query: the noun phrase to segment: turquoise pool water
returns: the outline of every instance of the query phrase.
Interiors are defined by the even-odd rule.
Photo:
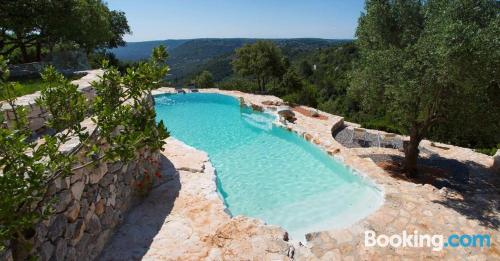
[[[381,205],[383,198],[382,194],[371,182],[356,175],[343,164],[333,159],[321,150],[297,135],[272,124],[273,118],[271,114],[254,112],[250,109],[240,108],[238,100],[232,97],[218,94],[191,93],[155,96],[157,119],[164,120],[171,135],[189,145],[207,152],[217,172],[217,184],[218,190],[231,214],[260,218],[269,224],[279,225],[288,231],[292,239],[303,240],[305,233],[328,229],[344,227],[355,222],[372,212]]]

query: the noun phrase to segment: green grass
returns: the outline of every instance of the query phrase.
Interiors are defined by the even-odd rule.
[[[23,96],[25,95],[34,93],[43,89],[44,85],[43,80],[40,78],[28,78],[24,79],[17,79],[13,80],[9,79],[8,81],[11,82],[15,82],[20,83],[14,87],[14,95],[17,97]],[[82,77],[82,75],[81,75],[76,74],[65,78],[71,81],[74,80],[78,79]],[[3,100],[1,96],[0,100]]]
[[[42,89],[43,87],[43,83],[42,79],[38,78],[36,79],[26,79],[22,80],[14,81],[19,83],[14,89],[15,95],[18,97],[33,93]]]

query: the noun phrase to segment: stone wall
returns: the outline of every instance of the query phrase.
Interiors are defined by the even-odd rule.
[[[38,256],[40,260],[92,260],[97,257],[112,234],[115,227],[122,222],[124,214],[137,200],[141,196],[136,183],[137,179],[145,173],[152,175],[159,172],[159,151],[152,151],[146,148],[136,152],[136,160],[127,163],[123,162],[103,162],[97,165],[90,165],[76,170],[68,176],[59,178],[49,185],[47,200],[53,201],[54,212],[49,218],[37,224],[35,228],[35,233],[30,242],[33,247],[31,254]],[[29,116],[30,127],[35,131],[45,126],[46,120],[50,115],[45,111],[35,104],[35,100],[40,94],[37,93],[21,97],[16,101],[17,105],[27,107]],[[78,85],[78,90],[84,93],[89,100],[95,97],[95,91],[89,83],[99,79],[103,72],[102,70],[92,70],[82,78],[72,82]],[[77,137],[73,137],[60,148],[61,152],[74,154],[85,163],[87,150],[82,147]],[[4,104],[1,109],[7,120],[6,125],[10,126],[13,116],[12,109]],[[89,119],[82,121],[82,126],[90,133],[95,132],[95,124]],[[0,260],[13,260],[11,249],[0,254]],[[158,181],[153,179],[153,186]],[[107,143],[99,145],[106,147]]]
[[[9,64],[10,77],[15,79],[20,78],[32,77],[34,78],[39,77],[44,68],[50,65],[55,67],[58,71],[66,75],[72,74],[76,71],[90,70],[89,62],[85,51],[81,50],[61,50],[52,53],[43,58],[41,62],[36,62],[17,64]]]
[[[42,62],[31,62],[33,63],[28,63],[12,65],[9,65],[10,77],[16,78],[27,77],[39,77],[40,73],[47,64]]]
[[[35,225],[35,233],[30,242],[33,247],[31,254],[38,256],[39,260],[92,260],[97,257],[112,234],[115,227],[122,222],[124,213],[134,204],[141,195],[137,189],[136,181],[144,172],[153,174],[159,171],[159,161],[160,155],[159,151],[153,152],[148,149],[143,149],[136,153],[136,160],[128,163],[120,162],[103,162],[97,165],[84,167],[76,170],[68,176],[58,178],[49,186],[47,200],[53,201],[53,214],[47,219]],[[86,159],[86,150],[82,148],[77,139],[68,141],[61,149],[64,153],[72,152],[82,160]],[[96,126],[88,119],[81,123],[92,133]],[[0,260],[12,260],[12,253],[10,250],[0,254]],[[153,180],[153,186],[158,181]]]
[[[16,99],[15,104],[17,106],[26,108],[28,114],[29,126],[32,131],[38,131],[44,127],[50,115],[36,104],[36,100],[41,96],[40,92],[37,92],[19,97]],[[92,70],[79,72],[84,75],[82,78],[71,82],[78,86],[78,90],[84,94],[86,98],[90,100],[95,97],[95,90],[91,87],[91,83],[99,80],[99,77],[103,75],[103,70]],[[1,104],[0,110],[4,118],[4,122],[0,124],[1,126],[10,128],[14,125],[15,119],[13,111],[10,105],[5,102]]]
[[[123,216],[132,204],[136,195],[134,184],[137,176],[145,171],[155,173],[159,168],[153,163],[159,159],[159,154],[145,150],[138,154],[139,160],[126,164],[121,162],[111,163],[103,163],[97,166],[77,171],[70,176],[56,181],[51,187],[51,193],[57,200],[55,207],[55,214],[47,220],[40,223],[36,227],[36,234],[34,240],[34,250],[41,260],[92,260],[97,257],[112,234],[115,227],[123,221]]]

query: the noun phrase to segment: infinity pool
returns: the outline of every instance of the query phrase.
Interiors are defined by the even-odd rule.
[[[292,239],[303,240],[305,233],[348,226],[372,212],[382,204],[383,198],[382,194],[370,181],[360,177],[315,146],[293,133],[272,124],[273,118],[271,114],[254,112],[247,108],[240,108],[237,98],[218,94],[191,93],[187,94],[161,95],[155,97],[156,104],[157,120],[164,120],[172,136],[194,147],[207,152],[217,172],[217,189],[232,216],[241,215],[259,218],[270,224],[279,225],[288,231]]]

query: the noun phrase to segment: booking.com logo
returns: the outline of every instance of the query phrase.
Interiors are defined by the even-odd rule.
[[[400,234],[394,234],[390,236],[382,234],[377,236],[375,231],[367,230],[369,231],[365,231],[365,246],[370,247],[378,246],[381,247],[386,247],[390,246],[395,248],[398,247],[431,247],[433,251],[440,251],[444,248],[473,247],[491,247],[491,239],[490,235],[484,234],[473,234],[475,235],[465,234],[460,235],[456,234],[449,235],[446,241],[444,235],[419,234],[417,230],[412,233],[408,233],[404,231]]]

